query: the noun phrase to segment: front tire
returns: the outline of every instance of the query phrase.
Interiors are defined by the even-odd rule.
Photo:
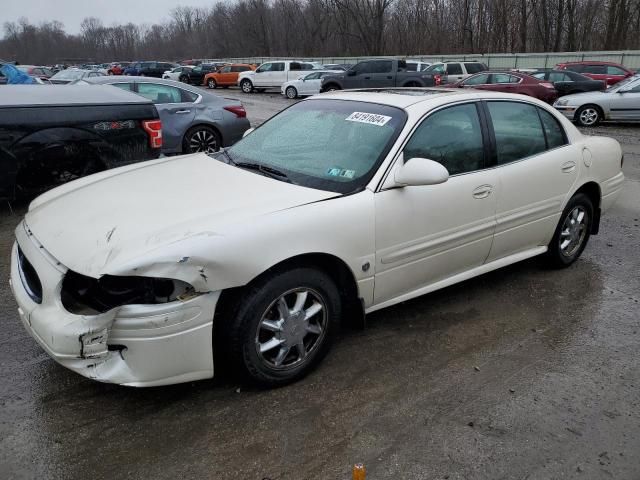
[[[255,383],[269,387],[282,386],[301,378],[312,370],[327,353],[339,322],[341,310],[339,291],[331,278],[321,271],[310,268],[296,268],[288,271],[267,275],[257,282],[245,293],[225,327],[223,342],[228,342],[233,366]]]
[[[217,88],[217,84],[215,80],[213,79],[209,79],[207,83],[207,86],[209,89],[213,89]]]
[[[183,153],[198,153],[196,152],[213,153],[219,151],[221,146],[221,140],[219,134],[211,127],[205,125],[201,125],[191,128],[185,135],[183,141]]]
[[[286,98],[293,99],[297,98],[298,94],[298,92],[296,88],[292,86],[289,86],[285,91]]]
[[[580,107],[576,113],[575,118],[578,125],[585,127],[590,127],[597,126],[602,119],[602,114],[599,108],[594,105],[587,105]]]
[[[571,198],[564,210],[561,216],[553,237],[548,247],[547,256],[552,266],[558,268],[568,267],[578,259],[584,250],[588,242],[593,225],[594,213],[594,208],[593,204],[588,196],[582,193],[578,193]]]
[[[252,93],[254,88],[252,83],[249,79],[245,79],[241,81],[240,86],[242,92],[247,94]]]

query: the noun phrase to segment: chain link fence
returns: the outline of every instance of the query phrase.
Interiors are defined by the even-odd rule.
[[[486,64],[490,69],[513,68],[550,68],[559,63],[571,61],[583,61],[587,60],[616,62],[634,70],[640,69],[640,51],[633,51],[568,52],[546,53],[496,54],[441,55],[378,56],[374,57],[361,56],[353,57],[298,57],[294,58],[288,57],[245,57],[214,59],[198,59],[205,63],[213,62],[252,63],[260,64],[268,61],[283,60],[292,60],[315,61],[325,64],[354,64],[364,60],[375,58],[406,59],[417,60],[432,63],[444,61],[480,61]]]

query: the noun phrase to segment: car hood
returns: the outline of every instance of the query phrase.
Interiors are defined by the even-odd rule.
[[[338,196],[340,194],[293,185],[222,163],[204,154],[195,154],[137,164],[83,178],[47,193],[35,201],[25,218],[27,227],[38,241],[58,261],[72,270],[96,278],[106,273],[111,273],[165,246],[197,237],[224,236],[226,231],[247,226],[253,219],[286,209]]]
[[[559,98],[557,102],[567,100],[569,105],[581,105],[588,102],[606,101],[612,94],[600,91],[595,92],[590,92],[578,93],[564,96]]]

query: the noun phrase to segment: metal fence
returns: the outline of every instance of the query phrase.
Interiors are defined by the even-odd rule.
[[[222,61],[236,63],[255,63],[260,64],[268,61],[281,60],[294,60],[316,61],[325,64],[335,63],[340,64],[354,64],[364,60],[375,58],[408,59],[418,60],[433,63],[447,60],[454,61],[468,61],[472,60],[484,62],[490,69],[507,68],[547,68],[552,67],[559,63],[570,61],[583,61],[587,60],[616,62],[622,64],[631,69],[640,69],[640,50],[626,51],[574,52],[539,53],[492,54],[438,55],[379,56],[375,57],[359,56],[355,57],[299,57],[293,58],[289,57],[245,57],[214,59],[198,59],[205,63],[209,62]]]

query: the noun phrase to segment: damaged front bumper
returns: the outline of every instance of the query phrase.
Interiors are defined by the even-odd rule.
[[[152,305],[124,305],[100,314],[72,314],[65,309],[61,300],[61,287],[67,269],[49,254],[30,233],[23,221],[16,229],[16,241],[12,250],[10,284],[17,302],[20,319],[29,333],[52,358],[62,365],[86,377],[104,382],[133,386],[152,386],[178,383],[213,377],[212,327],[215,308],[220,292],[198,294],[187,299]],[[35,280],[24,273],[24,258],[38,275],[39,286],[28,285]],[[40,297],[35,296],[33,290],[41,287]],[[21,264],[19,249],[24,257]]]

